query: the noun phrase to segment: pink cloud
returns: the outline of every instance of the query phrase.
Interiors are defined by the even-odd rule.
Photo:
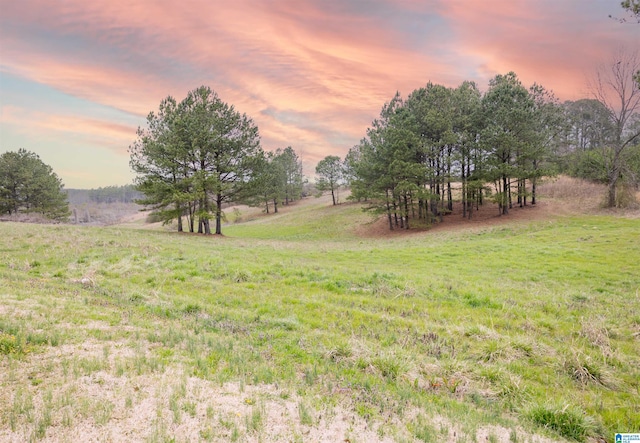
[[[384,2],[332,2],[305,0],[211,2],[206,0],[175,1],[65,1],[27,0],[3,4],[4,26],[0,27],[1,71],[52,87],[71,95],[137,115],[141,120],[169,94],[181,100],[187,91],[203,84],[211,86],[225,100],[257,121],[266,149],[289,146],[315,160],[329,154],[342,155],[365,134],[366,127],[398,89],[406,95],[431,80],[453,87],[465,80],[476,80],[482,89],[493,75],[514,70],[527,85],[538,81],[564,99],[586,96],[585,77],[617,42],[640,35],[640,26],[633,30],[608,19],[601,4],[572,1],[507,1],[475,2],[456,0],[391,0]],[[43,115],[40,130],[80,134],[81,138],[124,148],[135,139],[135,132],[93,117],[66,115],[56,117]],[[27,110],[17,118],[34,121],[33,113]],[[612,8],[618,8],[618,2],[611,0]]]
[[[537,82],[554,91],[563,99],[574,99],[586,96],[589,92],[586,87],[586,78],[595,68],[597,61],[604,60],[614,47],[624,45],[625,39],[635,35],[640,39],[640,29],[633,30],[609,19],[602,4],[580,3],[580,8],[587,13],[581,14],[575,10],[576,2],[533,2],[497,0],[488,5],[471,2],[446,2],[443,11],[456,30],[460,54],[478,62],[478,72],[487,79],[499,73],[514,71],[528,84]],[[610,5],[616,9],[619,5],[614,2]]]
[[[127,155],[127,148],[135,136],[136,128],[131,126],[114,122],[81,117],[73,115],[52,114],[10,106],[4,106],[0,115],[0,122],[16,128],[20,133],[33,135],[45,139],[56,133],[69,137],[105,147],[121,155]]]

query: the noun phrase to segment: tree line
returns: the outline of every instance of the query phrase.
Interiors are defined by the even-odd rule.
[[[560,103],[551,92],[536,83],[526,88],[514,72],[493,77],[484,93],[474,82],[466,81],[454,88],[430,83],[403,98],[398,92],[383,108],[360,142],[349,150],[344,159],[331,155],[318,162],[316,189],[330,191],[335,206],[339,187],[347,183],[353,200],[364,201],[367,209],[386,215],[390,229],[412,227],[416,220],[428,225],[453,211],[454,202],[462,206],[462,216],[471,218],[485,201],[495,202],[500,214],[508,214],[511,207],[536,203],[539,178],[559,172],[608,184],[607,206],[622,205],[625,189],[637,187],[640,182],[640,61],[637,53],[617,54],[609,65],[599,67],[591,85],[593,98]],[[221,100],[210,88],[203,86],[192,91],[180,102],[170,96],[161,101],[158,111],[148,114],[146,127],[138,128],[136,141],[129,147],[131,168],[137,175],[134,185],[106,187],[91,191],[91,199],[96,202],[127,201],[134,199],[153,210],[157,218],[167,223],[176,220],[178,231],[221,234],[225,205],[240,203],[263,207],[265,212],[278,212],[279,207],[301,198],[305,182],[300,158],[291,146],[266,153],[260,145],[258,129],[252,119]],[[36,155],[23,149],[0,155],[0,213],[37,212],[63,220],[69,213],[61,181]]]
[[[636,80],[640,62],[636,54],[619,54],[618,60],[599,69],[592,87],[595,98],[560,103],[551,92],[537,84],[525,88],[514,72],[493,77],[486,92],[481,93],[475,83],[466,81],[456,88],[430,83],[403,98],[398,93],[384,106],[360,143],[351,148],[343,161],[337,156],[327,156],[316,168],[322,186],[332,192],[343,183],[351,188],[351,199],[367,202],[367,209],[386,215],[390,229],[410,227],[410,220],[418,220],[427,225],[439,220],[453,210],[454,199],[461,201],[463,217],[470,217],[486,199],[496,203],[501,214],[507,214],[514,205],[523,206],[536,203],[538,183],[541,177],[563,173],[608,184],[606,207],[622,205],[628,188],[636,189],[640,181],[640,85]]]
[[[96,203],[135,203],[145,196],[132,184],[127,185],[99,187],[95,189],[90,189],[88,192],[89,201]]]

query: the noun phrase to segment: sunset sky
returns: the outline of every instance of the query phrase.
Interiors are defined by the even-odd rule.
[[[145,126],[145,118],[169,94],[181,101],[188,91],[202,85],[210,86],[224,100],[252,118],[258,126],[265,151],[292,146],[304,161],[305,174],[312,177],[316,162],[329,154],[342,156],[365,135],[366,128],[397,90],[404,96],[430,81],[454,87],[466,80],[475,81],[484,91],[491,77],[514,70],[526,86],[536,82],[552,90],[562,101],[590,96],[586,81],[600,63],[608,62],[612,53],[621,48],[636,50],[640,47],[640,24],[622,24],[608,16],[624,17],[619,0],[187,0],[19,0],[0,0],[0,153],[24,148],[38,154],[62,179],[67,188],[90,188],[131,183],[127,148],[135,139],[137,126]]]

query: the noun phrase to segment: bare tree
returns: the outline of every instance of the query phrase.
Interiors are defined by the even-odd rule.
[[[640,57],[637,50],[630,52],[619,50],[612,57],[608,64],[600,65],[597,69],[594,77],[590,83],[590,88],[595,99],[602,103],[607,110],[610,121],[614,128],[614,136],[612,142],[610,157],[607,166],[608,184],[607,207],[616,207],[616,195],[618,182],[624,165],[622,155],[627,148],[640,138],[640,131],[631,129],[632,118],[636,112],[640,110],[640,85],[635,81],[634,76],[640,69]]]

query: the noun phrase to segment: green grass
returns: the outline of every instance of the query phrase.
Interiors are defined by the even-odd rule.
[[[482,230],[414,234],[386,239],[361,238],[354,234],[355,225],[371,220],[355,204],[330,207],[315,201],[278,215],[226,227],[224,238],[120,228],[87,228],[0,223],[0,391],[15,393],[0,404],[1,425],[20,435],[42,438],[52,427],[71,427],[86,419],[107,428],[116,416],[146,401],[134,383],[184,368],[184,376],[219,386],[278,386],[280,397],[263,392],[234,417],[212,412],[197,434],[209,441],[224,430],[227,439],[240,440],[266,432],[268,402],[290,402],[298,426],[320,426],[320,418],[339,405],[374,428],[379,436],[437,442],[441,424],[430,419],[437,415],[452,424],[465,423],[460,441],[472,441],[476,431],[486,425],[504,426],[520,441],[535,432],[581,441],[592,435],[611,440],[614,433],[640,430],[640,219],[584,216],[506,225]],[[180,380],[157,390],[159,412],[146,440],[164,442],[183,421],[205,416],[192,391]],[[88,418],[56,398],[88,378],[123,395],[87,409]],[[94,356],[71,356],[60,363],[65,372],[45,370],[53,349],[63,344],[81,349],[87,343],[98,343]],[[53,401],[33,400],[41,392],[53,392]],[[289,439],[301,432],[294,426]]]

